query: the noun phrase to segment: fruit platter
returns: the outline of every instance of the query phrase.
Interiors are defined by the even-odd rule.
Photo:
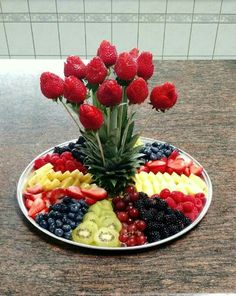
[[[191,156],[174,145],[159,140],[142,137],[142,132],[135,131],[135,105],[139,105],[149,98],[152,108],[147,123],[153,115],[164,113],[174,106],[177,101],[178,95],[174,84],[169,82],[154,87],[149,95],[149,86],[148,81],[155,72],[151,52],[139,52],[137,48],[118,54],[115,46],[104,40],[98,48],[97,55],[87,64],[77,56],[69,56],[64,65],[64,79],[50,72],[43,72],[40,78],[41,92],[46,98],[64,106],[66,112],[77,126],[80,134],[78,138],[58,145],[43,152],[30,162],[19,179],[17,190],[17,198],[20,208],[27,220],[44,233],[65,243],[87,248],[106,250],[128,250],[148,248],[169,242],[185,234],[200,222],[207,212],[212,198],[212,185],[209,177],[202,165]]]

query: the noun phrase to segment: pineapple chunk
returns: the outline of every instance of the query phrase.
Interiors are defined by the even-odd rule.
[[[51,169],[53,168],[53,165],[50,163],[48,163],[46,164],[34,172],[38,175],[42,175],[41,174],[43,175]]]
[[[80,179],[83,175],[84,174],[77,169],[70,173],[70,176],[73,177]]]
[[[65,171],[62,175],[61,179],[63,179],[60,181],[67,179],[69,176],[70,178],[71,173],[69,171]]]
[[[61,182],[57,179],[55,179],[52,181],[51,182],[48,178],[42,185],[44,189],[44,190],[49,191],[54,189],[60,186]]]
[[[82,183],[80,186],[81,189],[89,189],[91,187],[89,183]]]
[[[60,171],[55,172],[54,170],[54,178],[58,179],[60,181],[64,180],[63,179],[63,175],[61,171]]]
[[[81,175],[80,182],[83,183],[89,183],[89,185],[92,181],[92,177],[91,174],[88,173],[86,174],[82,176]]]
[[[61,187],[64,188],[68,188],[68,187],[73,185],[74,181],[74,178],[73,177],[69,177],[65,179],[61,182]]]
[[[80,182],[79,178],[75,177],[77,178],[74,178],[74,182],[73,182],[72,186],[79,186],[80,188]]]
[[[172,179],[171,182],[170,180],[167,184],[167,187],[165,187],[171,191],[175,191],[176,189],[176,185]]]

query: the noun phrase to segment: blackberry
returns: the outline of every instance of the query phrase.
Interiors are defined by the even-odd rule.
[[[179,232],[180,231],[178,227],[176,225],[172,225],[170,226],[169,226],[168,230],[170,235],[173,235]]]
[[[159,211],[166,210],[168,206],[166,202],[163,200],[159,198],[158,198],[156,202],[156,204],[155,208],[159,210]]]
[[[159,232],[160,232],[161,239],[164,239],[170,236],[170,232],[167,226],[165,224],[164,226],[159,228]]]
[[[164,216],[165,223],[166,222],[169,226],[171,224],[175,224],[177,221],[177,219],[174,213],[167,215]]]
[[[190,226],[189,225],[193,222],[188,218],[181,212],[177,210],[176,209],[175,214],[176,218],[181,222],[183,223],[184,227]]]
[[[152,231],[148,234],[147,238],[149,243],[155,242],[161,239],[161,235],[160,235],[159,231]]]
[[[160,223],[164,221],[165,217],[165,215],[163,211],[159,211],[161,212],[158,212],[157,216],[155,217],[155,221],[159,222]]]
[[[150,232],[155,230],[155,231],[159,229],[160,227],[159,223],[158,223],[154,221],[151,221],[147,223],[147,228],[146,226],[145,232],[149,233]]]

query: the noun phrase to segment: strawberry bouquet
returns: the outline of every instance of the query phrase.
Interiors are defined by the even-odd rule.
[[[131,105],[144,103],[149,98],[151,107],[156,110],[164,112],[174,106],[177,100],[177,95],[175,87],[172,83],[167,82],[162,85],[155,86],[151,91],[149,96],[148,81],[152,76],[154,71],[153,57],[151,52],[140,52],[135,48],[128,52],[117,53],[116,47],[104,40],[100,45],[97,51],[97,55],[86,64],[77,56],[69,56],[64,64],[64,79],[50,72],[43,72],[40,78],[40,84],[43,95],[49,99],[63,104],[67,111],[78,127],[80,132],[84,139],[84,144],[81,148],[81,153],[85,155],[84,164],[97,184],[108,191],[111,196],[124,191],[142,163],[140,151],[141,147],[137,144],[140,134],[134,132],[135,122],[135,113]]]

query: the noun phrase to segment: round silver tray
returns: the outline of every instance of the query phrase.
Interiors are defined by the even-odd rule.
[[[122,251],[143,249],[161,245],[176,239],[189,231],[197,225],[202,219],[206,214],[210,206],[212,199],[212,184],[208,174],[204,168],[202,175],[205,182],[208,188],[208,194],[206,197],[206,202],[204,207],[202,211],[195,221],[181,231],[176,234],[169,237],[165,239],[151,243],[148,243],[144,245],[139,246],[127,247],[102,247],[90,245],[79,243],[59,237],[53,234],[47,230],[39,226],[35,221],[35,220],[28,216],[28,211],[25,206],[23,198],[23,189],[27,179],[29,175],[33,169],[34,161],[38,158],[48,153],[52,153],[54,146],[40,154],[28,164],[28,165],[22,173],[18,182],[17,189],[17,200],[20,208],[22,212],[28,221],[41,231],[46,234],[52,237],[65,243],[85,248],[101,250],[118,251]],[[196,165],[202,165],[187,153],[177,147],[180,152],[183,155],[191,159]],[[158,140],[147,138],[140,138],[145,143],[156,141],[161,143],[165,143]],[[76,139],[68,141],[56,146],[64,146],[74,141],[75,143]]]

